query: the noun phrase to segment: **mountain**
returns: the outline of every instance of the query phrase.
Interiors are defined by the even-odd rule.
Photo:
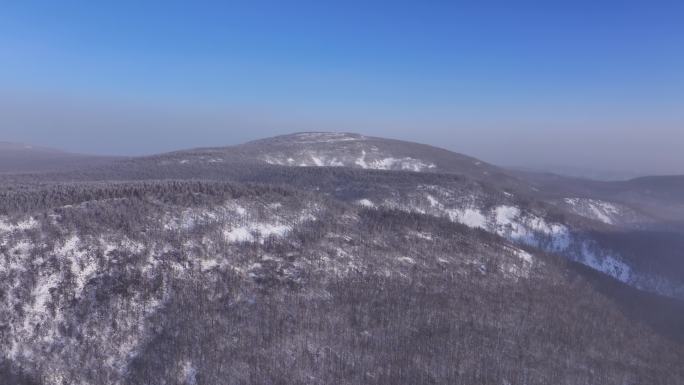
[[[171,179],[201,179],[266,184],[319,192],[348,203],[362,204],[370,207],[396,209],[444,218],[505,237],[518,243],[554,253],[584,264],[640,289],[684,299],[684,260],[681,256],[684,215],[677,214],[682,207],[677,200],[680,185],[663,177],[647,178],[624,182],[603,182],[541,174],[511,172],[470,157],[427,145],[344,133],[321,133],[294,134],[259,140],[236,146],[186,150],[152,156],[113,161],[102,166],[70,172],[55,173],[35,178],[43,182],[47,179],[89,181]],[[32,176],[18,176],[17,182],[30,180]]]
[[[570,178],[552,174],[538,173],[518,173],[514,174],[526,180],[536,189],[544,192],[548,197],[555,198],[571,195],[591,199],[608,200],[636,207],[646,215],[652,217],[654,222],[659,224],[674,223],[684,223],[684,176],[675,175],[671,176],[658,176],[642,177],[624,181],[598,181],[574,178]]]
[[[373,137],[349,133],[305,132],[258,140],[231,147],[203,148],[187,151],[179,151],[148,158],[162,165],[246,164],[303,167],[339,167],[370,170],[380,170],[459,174],[474,180],[496,181],[502,185],[524,187],[517,179],[512,177],[502,169],[477,159],[432,146],[404,141]]]
[[[92,166],[107,163],[115,159],[115,157],[108,157],[78,154],[70,153],[50,148],[27,145],[18,143],[4,142],[0,142],[0,173],[14,173],[43,172],[80,169],[87,165]]]
[[[0,176],[0,366],[0,375],[19,383],[147,384],[152,383],[203,384],[259,383],[500,384],[598,383],[603,384],[672,384],[684,381],[684,300],[683,239],[670,219],[658,216],[648,204],[677,205],[678,181],[648,178],[616,184],[509,171],[466,156],[425,145],[345,133],[299,133],[227,147],[195,149],[129,159],[117,159],[82,169]]]
[[[470,157],[427,145],[346,133],[299,133],[254,141],[239,146],[195,149],[130,160],[110,169],[96,172],[100,178],[110,172],[117,179],[180,178],[201,177],[245,183],[267,183],[323,192],[346,202],[361,202],[369,207],[389,208],[441,217],[500,235],[519,243],[539,248],[585,264],[638,288],[670,296],[684,297],[684,262],[679,251],[682,247],[679,223],[684,223],[684,215],[677,216],[677,184],[661,182],[648,190],[636,181],[620,182],[601,182],[581,179],[512,172]]]
[[[578,167],[555,165],[541,165],[537,167],[511,167],[512,170],[524,172],[554,174],[566,177],[602,181],[622,181],[637,178],[647,174],[643,172],[624,170],[605,170],[588,167]]]

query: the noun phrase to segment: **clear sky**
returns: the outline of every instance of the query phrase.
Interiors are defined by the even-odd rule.
[[[48,1],[7,1],[0,8],[0,140],[19,141],[89,153],[142,154],[198,146],[227,145],[271,135],[308,130],[340,130],[426,142],[504,165],[540,166],[557,165],[650,173],[684,173],[684,1],[579,0],[571,1],[322,1]]]

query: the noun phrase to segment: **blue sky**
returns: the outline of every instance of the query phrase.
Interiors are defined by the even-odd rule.
[[[51,145],[75,151],[139,154],[196,146],[232,144],[259,137],[301,130],[345,130],[431,143],[503,164],[530,165],[537,163],[633,170],[641,167],[646,172],[684,172],[684,75],[684,1],[256,1],[178,2],[6,1],[0,13],[0,139]]]

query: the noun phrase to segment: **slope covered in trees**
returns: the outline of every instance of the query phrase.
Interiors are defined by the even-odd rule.
[[[636,316],[615,299],[628,288],[614,282],[611,290],[596,284],[610,279],[589,275],[567,260],[520,246],[494,234],[427,214],[384,208],[369,208],[331,196],[289,188],[206,181],[157,181],[16,185],[2,190],[0,311],[3,378],[26,384],[334,384],[419,384],[672,384],[684,381],[682,345],[667,330]]]

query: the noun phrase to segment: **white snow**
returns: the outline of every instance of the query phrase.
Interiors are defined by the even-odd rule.
[[[418,238],[426,240],[433,240],[433,237],[431,233],[429,233],[413,231],[410,234]]]
[[[5,218],[0,217],[0,235],[3,235],[3,233],[11,233],[17,231],[22,231],[32,229],[36,227],[38,223],[33,217],[29,217],[28,219],[21,221],[16,224],[12,224]]]
[[[11,232],[13,230],[13,226],[11,225],[1,218],[0,219],[0,234],[7,232]]]
[[[595,245],[587,241],[582,243],[582,263],[617,279],[623,282],[629,282],[632,275],[630,267],[626,264],[610,253],[600,252]]]
[[[20,258],[27,257],[30,252],[33,248],[33,244],[28,241],[23,239],[15,244],[10,250],[10,255],[15,256],[19,256]]]
[[[437,167],[432,163],[409,157],[400,158],[388,157],[384,157],[373,160],[368,160],[366,151],[362,150],[360,156],[354,160],[354,164],[364,169],[393,170],[404,170],[417,172]]]
[[[375,208],[376,206],[371,200],[367,199],[360,199],[362,200],[358,200],[357,203],[358,204],[364,207],[371,208]]]
[[[269,164],[276,165],[286,165],[283,161],[277,158],[275,158],[271,156],[265,156],[262,160]]]
[[[372,162],[363,168],[367,168],[385,170],[397,169],[418,172],[436,167],[434,164],[409,157],[401,158],[386,157]]]
[[[486,228],[487,222],[487,218],[480,211],[475,208],[453,208],[447,209],[440,201],[430,194],[426,194],[425,196],[431,207],[441,213],[444,213],[451,221],[460,223],[473,228]],[[424,211],[417,209],[415,210],[419,212]]]
[[[245,226],[233,228],[225,232],[224,235],[226,239],[229,243],[252,242],[257,238],[261,244],[265,239],[272,236],[277,237],[284,237],[291,229],[291,227],[286,225],[265,223],[253,223]]]
[[[427,194],[426,197],[432,207],[442,207],[441,203],[435,198],[431,195]]]
[[[367,139],[360,135],[352,135],[344,133],[313,132],[309,133],[304,133],[296,134],[297,141],[300,143],[333,143],[338,142],[359,141]]]
[[[61,246],[56,247],[54,251],[57,257],[70,260],[70,265],[71,271],[75,278],[75,292],[76,298],[80,296],[83,289],[90,278],[96,273],[98,266],[97,261],[89,254],[87,249],[79,247],[81,242],[78,236],[72,235],[64,240]],[[105,256],[110,250],[109,245],[105,245]]]
[[[521,249],[515,249],[514,251],[515,255],[519,257],[522,260],[527,263],[532,263],[533,261],[533,256],[529,253]]]
[[[238,214],[238,215],[243,216],[247,213],[247,211],[243,206],[236,203],[231,204],[233,205],[229,205],[229,209],[233,211]]]
[[[24,319],[23,330],[30,331],[32,326],[42,318],[45,314],[47,312],[46,305],[51,296],[50,289],[55,288],[60,281],[60,275],[55,273],[46,277],[40,276],[32,291],[33,303],[29,306],[24,306],[25,314]]]
[[[262,223],[257,225],[253,226],[253,230],[258,233],[261,237],[278,236],[282,237],[288,233],[291,229],[290,226],[275,224]]]
[[[315,166],[320,166],[318,167],[324,166],[324,162],[319,158],[316,156],[312,154],[310,156]]]
[[[514,220],[520,215],[520,211],[517,207],[511,206],[498,206],[495,210],[496,219],[496,223],[503,226],[515,224]]]
[[[202,259],[200,262],[202,272],[203,271],[209,270],[219,265],[218,261],[215,259]]]
[[[265,156],[261,159],[267,163],[275,165],[288,166],[311,167],[342,167],[346,165],[336,157],[331,157],[327,154],[323,152],[309,151],[302,151],[296,155],[297,159],[290,157],[284,159],[280,157],[272,155]]]
[[[487,218],[478,210],[471,208],[467,208],[463,209],[446,209],[447,214],[452,221],[460,223],[472,228],[486,228],[487,224]]]
[[[583,198],[565,198],[564,200],[567,205],[571,206],[572,210],[577,214],[583,216],[600,221],[607,224],[614,224],[617,217],[621,214],[621,210],[615,204],[599,200]]]
[[[399,257],[398,260],[399,260],[406,263],[411,264],[415,264],[415,260],[413,258],[407,257],[403,256],[405,257]]]
[[[366,151],[364,150],[362,150],[362,152],[361,156],[357,159],[356,158],[355,164],[365,169],[369,167],[365,160],[366,155]]]
[[[384,152],[375,146],[359,146],[355,144],[351,146],[347,145],[337,148],[317,147],[295,150],[297,152],[288,156],[283,153],[272,153],[263,155],[261,159],[270,164],[286,166],[315,167],[359,167],[365,169],[392,170],[402,170],[418,172],[437,167],[433,163],[409,157],[396,157]],[[356,141],[363,140],[356,136],[323,134],[299,135],[299,143],[324,143]]]
[[[532,214],[523,215],[518,207],[503,205],[494,209],[495,219],[494,231],[500,235],[514,241],[533,246],[542,248],[549,251],[560,252],[564,251],[570,246],[570,233],[568,228],[562,224],[548,223],[542,218]]]
[[[414,202],[407,204],[388,199],[383,202],[382,206],[409,212],[413,212],[438,216],[446,216],[451,221],[463,224],[472,228],[480,228],[497,234],[512,241],[526,245],[537,247],[550,252],[568,252],[572,241],[570,231],[565,225],[547,222],[543,217],[532,213],[523,213],[518,207],[507,205],[498,206],[489,211],[483,211],[477,208],[476,203],[472,200],[463,207],[448,207],[431,194],[423,195],[429,206],[426,212],[425,206]]]
[[[224,233],[226,240],[230,243],[249,242],[253,241],[254,238],[249,228],[245,227],[238,228],[234,228]]]

